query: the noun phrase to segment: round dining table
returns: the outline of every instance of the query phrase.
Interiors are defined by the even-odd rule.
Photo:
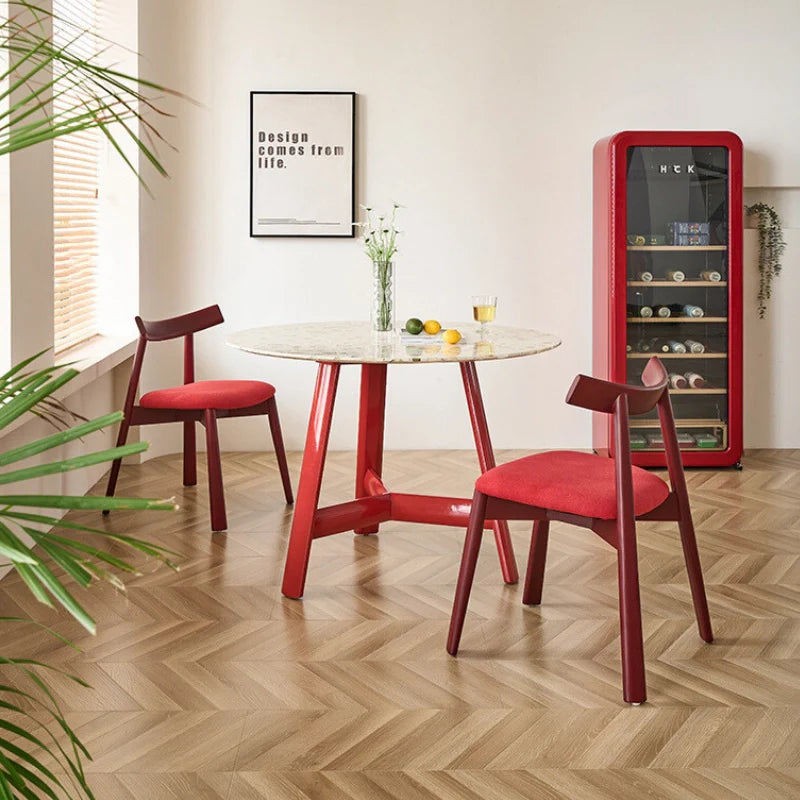
[[[535,355],[559,347],[559,337],[531,329],[493,325],[482,334],[473,323],[450,325],[464,333],[458,344],[445,344],[441,335],[386,333],[374,333],[367,322],[320,322],[268,326],[235,332],[226,342],[235,348],[258,355],[318,362],[318,368],[281,590],[286,597],[302,598],[313,540],[349,530],[359,534],[377,534],[380,524],[389,520],[466,527],[471,507],[471,499],[391,492],[382,481],[387,366],[459,363],[481,472],[494,468],[495,461],[475,363]],[[319,497],[340,370],[343,365],[361,366],[360,402],[354,499],[326,507],[319,507]],[[518,570],[506,521],[487,521],[494,531],[504,582],[518,582]]]

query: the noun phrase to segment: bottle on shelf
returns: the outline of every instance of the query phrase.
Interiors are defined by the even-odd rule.
[[[683,313],[688,317],[699,318],[704,316],[704,310],[699,306],[691,304],[687,304],[683,306]]]
[[[653,312],[655,316],[663,318],[669,318],[672,314],[670,307],[666,305],[657,305],[653,307]]]
[[[626,352],[628,353],[632,352],[633,349],[631,344],[627,342],[626,347]]]
[[[627,303],[627,317],[634,317],[649,318],[653,316],[653,308],[647,305],[638,305],[634,303]]]
[[[697,373],[693,372],[687,372],[684,376],[687,382],[689,387],[695,389],[703,388],[706,383],[705,379]]]
[[[705,352],[705,345],[699,341],[693,340],[686,340],[685,343],[688,352],[695,354],[700,354]]]
[[[667,342],[661,339],[657,338],[650,339],[650,347],[651,351],[656,352],[661,351],[659,352],[667,353],[671,351]]]
[[[649,271],[641,271],[637,273],[636,278],[638,281],[645,282],[653,282],[653,273]]]
[[[685,376],[677,373],[669,373],[669,381],[671,388],[676,389],[684,389],[688,387],[688,382]]]
[[[685,273],[680,270],[670,270],[666,272],[666,280],[676,282],[683,282],[685,279]]]
[[[675,340],[669,340],[665,343],[669,346],[669,352],[675,353],[682,354],[687,352],[687,348],[682,342]]]
[[[715,270],[705,270],[700,273],[700,279],[711,282],[719,282],[722,280],[722,276],[720,272]]]

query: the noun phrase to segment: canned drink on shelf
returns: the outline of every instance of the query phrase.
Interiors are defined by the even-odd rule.
[[[696,434],[695,438],[697,446],[701,448],[714,448],[719,446],[719,438],[714,434],[706,432],[704,433]]]
[[[701,279],[706,281],[715,282],[719,282],[722,280],[722,276],[720,272],[715,270],[705,270],[700,273]]]
[[[638,273],[636,277],[638,281],[645,282],[653,282],[653,273],[649,271],[642,271]]]
[[[686,340],[685,345],[689,353],[698,354],[705,352],[705,345],[699,341],[693,340]]]
[[[686,353],[687,351],[686,346],[682,342],[675,340],[668,340],[667,344],[669,348],[669,352],[680,354]]]
[[[666,280],[670,281],[679,282],[683,282],[685,279],[685,273],[680,270],[671,270],[666,272]]]

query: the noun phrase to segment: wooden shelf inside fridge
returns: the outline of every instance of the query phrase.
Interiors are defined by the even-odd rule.
[[[675,395],[722,395],[727,394],[727,389],[723,388],[700,388],[696,389],[688,388],[683,389],[670,389],[670,394]]]
[[[710,281],[701,280],[697,281],[628,281],[627,284],[630,287],[704,287],[708,288],[721,287],[727,287],[727,281]]]
[[[727,422],[718,419],[700,418],[686,418],[682,419],[675,419],[675,425],[679,428],[701,428],[708,427],[727,428]],[[635,427],[648,428],[660,428],[660,421],[657,419],[631,419],[629,424],[631,428]]]
[[[660,359],[723,359],[727,358],[728,353],[715,352],[693,353],[673,353],[651,352],[631,352],[626,354],[628,359],[648,359],[656,355]]]
[[[631,245],[627,246],[627,251],[663,251],[667,252],[672,251],[697,251],[701,252],[714,251],[723,251],[727,250],[727,245],[688,245],[684,246],[666,245]]]
[[[680,324],[697,323],[727,323],[728,317],[695,317],[681,316],[679,317],[629,317],[625,319],[629,323],[643,323],[647,324],[654,323],[676,323]]]

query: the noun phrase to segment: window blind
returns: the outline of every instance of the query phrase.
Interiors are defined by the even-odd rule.
[[[54,139],[53,202],[54,206],[54,350],[58,353],[98,334],[97,317],[99,190],[99,170],[102,134],[97,129],[74,133]],[[96,36],[99,22],[99,0],[53,0],[54,23],[53,40],[57,46],[68,46],[71,51],[87,59],[96,55],[100,47]],[[82,96],[73,89],[63,90],[69,79],[54,86],[53,115],[70,115],[82,102]],[[83,30],[92,33],[80,35]]]

